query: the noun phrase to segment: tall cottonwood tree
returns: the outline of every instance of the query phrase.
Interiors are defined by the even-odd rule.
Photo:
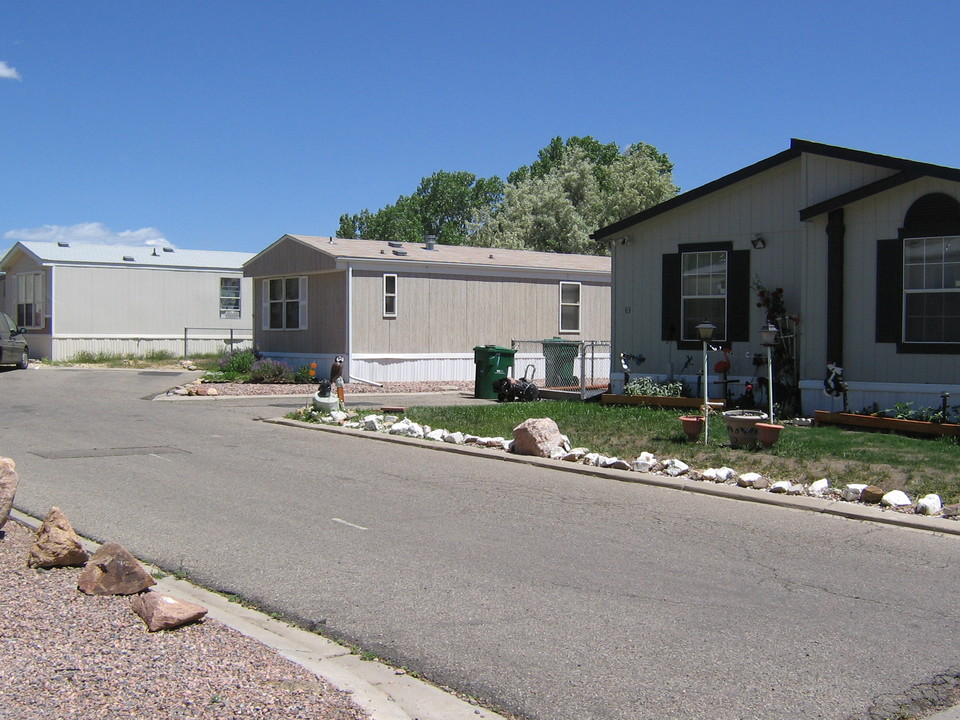
[[[614,143],[601,143],[591,136],[554,139],[539,152],[535,161],[510,173],[506,185],[497,177],[481,178],[467,172],[440,171],[422,179],[416,191],[373,213],[366,209],[359,213],[340,216],[339,237],[421,242],[425,235],[435,235],[444,244],[463,244],[568,253],[606,253],[606,248],[588,239],[591,232],[672,197],[678,191],[672,180],[672,164],[667,156],[649,144],[637,143],[623,151]]]

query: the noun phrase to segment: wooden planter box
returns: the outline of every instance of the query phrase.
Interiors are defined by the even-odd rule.
[[[819,411],[815,411],[814,425],[835,425],[882,431],[903,433],[960,437],[960,425],[881,417],[869,415],[860,415],[852,413]]]
[[[640,405],[667,408],[702,408],[703,398],[673,397],[608,394],[601,395],[601,404],[608,405]],[[723,399],[712,399],[708,402],[715,409],[722,409],[724,405]]]

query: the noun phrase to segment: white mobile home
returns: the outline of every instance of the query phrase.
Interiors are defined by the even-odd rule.
[[[790,336],[803,413],[841,409],[831,379],[842,366],[851,409],[892,407],[898,401],[938,408],[943,392],[960,397],[960,169],[947,167],[794,139],[789,149],[595,232],[594,239],[609,244],[613,253],[613,352],[643,354],[647,359],[642,372],[662,376],[685,374],[694,381],[702,348],[695,326],[707,319],[717,328],[712,344],[726,346],[729,380],[743,383],[758,375],[754,358],[764,352],[759,331],[769,315],[758,289],[782,290],[780,319]],[[722,389],[711,385],[714,396],[722,396]]]
[[[186,250],[164,247],[97,245],[81,243],[20,241],[0,259],[0,271],[4,272],[0,308],[25,329],[32,357],[67,360],[81,352],[142,355],[155,350],[183,354],[186,337],[189,353],[215,352],[223,348],[226,340],[251,342],[250,281],[243,278],[241,265],[252,256],[248,253]]]
[[[610,258],[604,257],[458,246],[285,235],[244,265],[244,276],[253,280],[255,347],[266,356],[282,360],[295,368],[315,361],[325,371],[334,356],[344,355],[349,376],[375,381],[422,380],[466,380],[475,377],[474,348],[481,345],[509,346],[513,339],[533,340],[557,337],[572,341],[609,339],[610,320]]]

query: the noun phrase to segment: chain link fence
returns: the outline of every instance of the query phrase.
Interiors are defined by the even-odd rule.
[[[586,400],[608,391],[610,378],[611,341],[579,341],[554,338],[542,340],[511,340],[511,348],[515,351],[513,372],[517,378],[522,377],[536,385],[540,390],[539,397],[552,398],[565,398]]]

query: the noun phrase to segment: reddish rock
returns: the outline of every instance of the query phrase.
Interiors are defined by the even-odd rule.
[[[110,542],[103,545],[89,560],[80,575],[78,581],[78,589],[83,593],[97,595],[130,595],[139,593],[154,585],[155,581],[132,555],[119,544]]]
[[[147,591],[134,596],[131,603],[131,608],[144,622],[150,632],[162,630],[173,629],[189,623],[196,622],[207,614],[207,609],[199,605],[150,591]]]
[[[15,463],[13,459],[5,457],[0,457],[0,529],[2,529],[8,519],[13,503],[19,481],[19,477],[15,469]]]
[[[532,418],[525,421],[513,430],[514,442],[512,452],[516,454],[543,457],[550,457],[551,453],[555,448],[563,446],[564,440],[555,421],[549,418]]]
[[[869,504],[875,504],[879,503],[885,494],[886,491],[877,486],[870,485],[863,489],[860,495],[860,501]]]
[[[90,556],[82,545],[79,537],[75,532],[65,514],[57,507],[52,507],[37,532],[35,542],[30,551],[27,561],[29,567],[42,568],[84,566]]]

